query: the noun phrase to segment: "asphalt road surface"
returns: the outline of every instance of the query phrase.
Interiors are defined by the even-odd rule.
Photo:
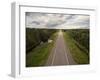
[[[46,66],[50,66],[63,65],[73,65],[77,63],[73,60],[73,59],[68,48],[65,43],[62,31],[60,30],[58,33],[58,35],[54,45],[54,47],[51,51],[50,55],[47,61]]]

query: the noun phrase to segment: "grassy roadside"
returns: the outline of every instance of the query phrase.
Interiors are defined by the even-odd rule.
[[[32,51],[27,54],[26,55],[26,66],[29,67],[39,66],[43,66],[48,58],[49,55],[51,50],[52,50],[54,44],[55,38],[56,40],[57,33],[55,33],[49,38],[53,40],[53,42],[52,43],[48,43],[48,42],[42,44],[38,46],[34,49],[32,49]]]
[[[89,57],[86,52],[80,49],[76,44],[76,43],[80,46],[82,46],[78,44],[73,38],[69,36],[67,32],[63,32],[65,41],[67,46],[68,46],[70,51],[72,55],[74,60],[79,64],[89,64]]]

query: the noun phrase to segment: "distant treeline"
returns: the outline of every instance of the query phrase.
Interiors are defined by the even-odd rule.
[[[30,28],[26,28],[26,52],[30,51],[41,43],[43,43],[47,41],[48,41],[48,40],[53,33],[57,31],[56,30],[42,29],[36,29]]]
[[[85,47],[88,51],[89,53],[89,29],[71,29],[73,30],[68,30],[69,35],[75,39],[73,40],[75,40],[80,44]]]

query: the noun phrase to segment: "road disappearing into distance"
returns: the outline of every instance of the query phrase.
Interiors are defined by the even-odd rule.
[[[53,48],[47,61],[46,66],[50,66],[59,65],[67,65],[76,64],[76,63],[73,59],[68,48],[65,43],[62,30],[59,30],[56,40],[54,44],[54,48]]]

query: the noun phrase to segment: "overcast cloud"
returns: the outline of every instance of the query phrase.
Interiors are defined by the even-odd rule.
[[[89,16],[87,15],[82,15],[68,14],[64,15],[66,14],[53,14],[41,13],[27,12],[26,13],[26,27],[31,28],[35,28],[33,27],[38,28],[40,27],[43,28],[41,27],[45,28],[43,27],[48,28],[62,28],[66,29],[79,28],[89,28]]]

